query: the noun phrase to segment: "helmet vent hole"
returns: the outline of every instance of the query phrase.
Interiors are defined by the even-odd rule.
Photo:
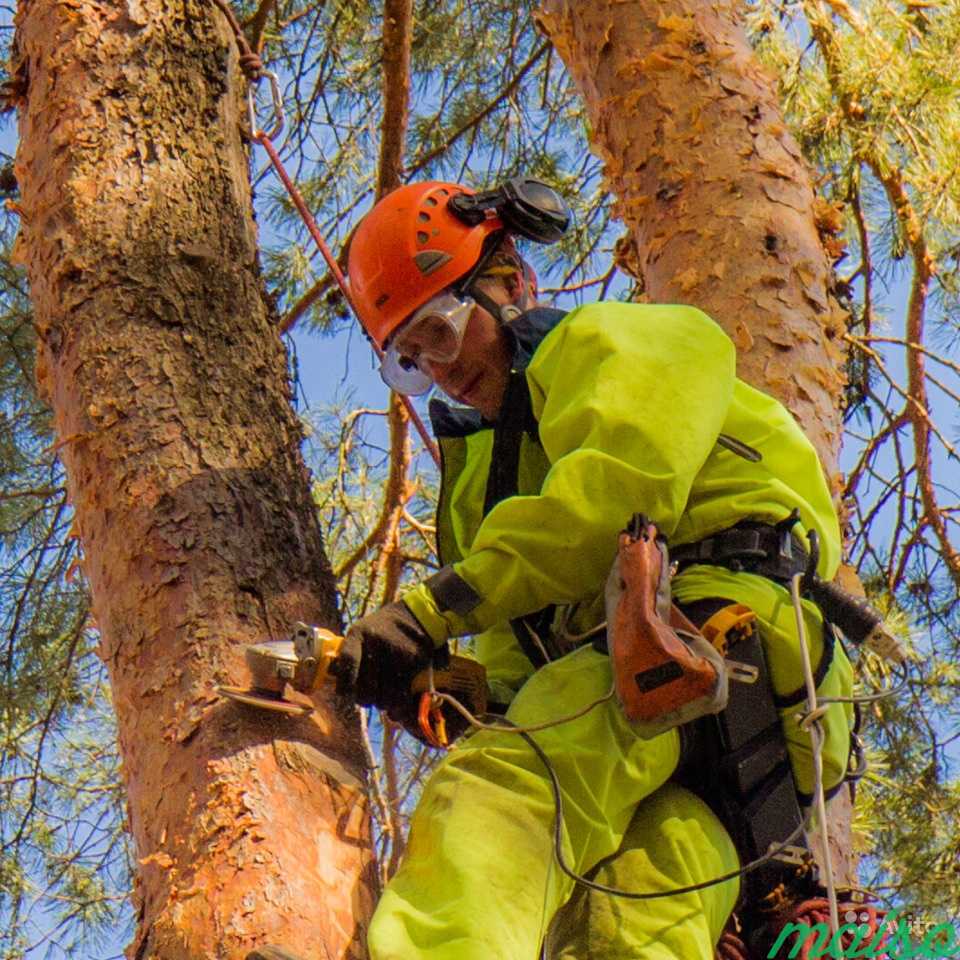
[[[429,222],[431,218],[429,213],[423,212],[419,212],[418,219],[422,222]]]
[[[436,207],[439,203],[435,197],[428,197],[425,201],[426,205],[428,205],[432,207]]]
[[[451,255],[442,251],[432,250],[425,250],[415,255],[414,260],[417,267],[423,275],[427,275],[438,269],[452,259]]]
[[[449,190],[444,187],[441,187],[438,192],[439,192],[445,196],[450,196],[450,194]]]
[[[429,239],[429,235],[424,231],[417,231],[417,239],[418,243],[422,244],[426,243]]]
[[[375,303],[375,307],[379,308],[383,306],[388,300],[390,295],[389,293],[383,293],[376,299]]]

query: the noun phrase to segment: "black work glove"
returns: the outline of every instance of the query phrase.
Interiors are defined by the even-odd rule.
[[[350,627],[333,670],[338,679],[337,692],[351,697],[360,705],[377,707],[387,711],[391,718],[403,722],[420,698],[410,690],[414,677],[433,663],[438,668],[448,661],[447,647],[436,648],[432,639],[403,602],[393,602],[362,618]]]

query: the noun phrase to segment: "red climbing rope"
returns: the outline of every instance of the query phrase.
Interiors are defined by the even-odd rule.
[[[839,943],[833,945],[829,900],[825,897],[811,897],[804,900],[786,900],[769,914],[757,929],[744,932],[735,918],[731,918],[716,947],[714,960],[761,960],[772,955],[793,957],[797,960],[810,960],[823,956],[869,956],[881,960],[887,960],[900,954],[891,954],[888,936],[895,934],[888,912],[871,901],[841,900],[838,904],[840,927]],[[790,932],[785,941],[781,940],[785,930]],[[753,923],[761,922],[754,916]]]
[[[261,67],[258,73],[269,78],[274,94],[274,105],[278,123],[269,134],[257,127],[252,102],[252,83],[250,116],[252,128],[251,135],[266,151],[274,168],[306,226],[351,309],[356,315],[356,309],[349,292],[345,277],[324,239],[300,192],[288,174],[272,141],[282,123],[282,115],[278,111],[277,85],[275,76]],[[408,397],[401,395],[401,399],[412,422],[437,466],[440,466],[439,450],[429,434],[421,418]],[[377,344],[371,342],[371,346],[381,360],[383,354]]]
[[[283,105],[279,82],[275,73],[265,69],[259,55],[252,49],[228,0],[212,0],[228,19],[239,50],[239,65],[248,81],[248,111],[252,139],[264,147],[277,174],[287,191],[351,309],[357,313],[344,276],[323,237],[300,192],[288,174],[272,141],[283,128]],[[264,77],[270,82],[273,111],[273,125],[269,132],[260,129],[257,123],[254,92],[257,82]],[[439,450],[409,398],[401,394],[401,399],[412,422],[436,465],[440,466]],[[379,359],[383,353],[376,344],[370,342]]]

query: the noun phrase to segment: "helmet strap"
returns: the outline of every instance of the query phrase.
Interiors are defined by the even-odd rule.
[[[521,312],[525,312],[531,309],[536,305],[537,297],[537,280],[536,275],[532,267],[527,260],[518,254],[518,257],[521,265],[522,281],[522,296],[519,308]]]
[[[473,269],[460,282],[455,288],[467,293],[483,308],[502,323],[508,324],[532,306],[529,285],[530,280],[533,276],[532,267],[518,254],[520,265],[522,292],[519,305],[514,303],[500,304],[478,287],[478,283],[487,265],[508,233],[502,229],[489,235],[484,242],[482,253]]]
[[[474,284],[467,291],[479,305],[502,323],[508,324],[514,320],[523,312],[522,308],[512,303],[500,304]]]
[[[481,254],[471,271],[457,284],[455,288],[468,294],[487,311],[502,321],[501,308],[491,297],[478,288],[477,282],[506,235],[506,231],[498,230],[489,235],[484,241]]]

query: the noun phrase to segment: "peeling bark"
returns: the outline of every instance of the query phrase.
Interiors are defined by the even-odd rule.
[[[563,59],[583,97],[591,123],[591,146],[604,162],[607,185],[630,232],[629,250],[620,245],[617,259],[637,272],[650,302],[694,304],[709,314],[727,331],[737,347],[739,377],[779,399],[793,413],[816,448],[835,494],[843,489],[838,467],[841,432],[845,315],[831,291],[831,263],[843,250],[835,239],[837,212],[815,197],[809,170],[784,122],[776,98],[776,85],[753,55],[739,21],[736,0],[543,0],[536,19]],[[844,791],[829,804],[836,834],[830,841],[836,874],[850,880],[855,876],[849,842],[851,805]]]
[[[818,210],[808,169],[779,112],[775,84],[755,59],[737,19],[734,0],[631,0],[604,4],[582,0],[545,0],[537,18],[562,56],[584,98],[590,119],[592,147],[604,161],[607,183],[635,242],[638,268],[650,302],[695,304],[715,318],[737,344],[739,376],[778,398],[794,413],[816,446],[836,490],[843,356],[837,344],[845,329],[845,315],[830,292],[829,229],[818,230]]]
[[[364,763],[357,717],[327,701],[303,721],[249,712],[217,700],[215,684],[243,680],[243,644],[286,634],[295,619],[338,625],[333,579],[324,556],[286,375],[285,354],[262,289],[240,124],[242,100],[233,39],[217,10],[194,0],[147,0],[121,5],[31,0],[17,11],[16,72],[26,79],[17,163],[24,217],[17,253],[28,269],[39,341],[38,380],[53,408],[118,717],[130,822],[139,860],[135,897],[141,923],[127,957],[178,960],[240,957],[257,942],[288,942],[309,956],[360,957],[371,903],[368,820],[362,783]]]

